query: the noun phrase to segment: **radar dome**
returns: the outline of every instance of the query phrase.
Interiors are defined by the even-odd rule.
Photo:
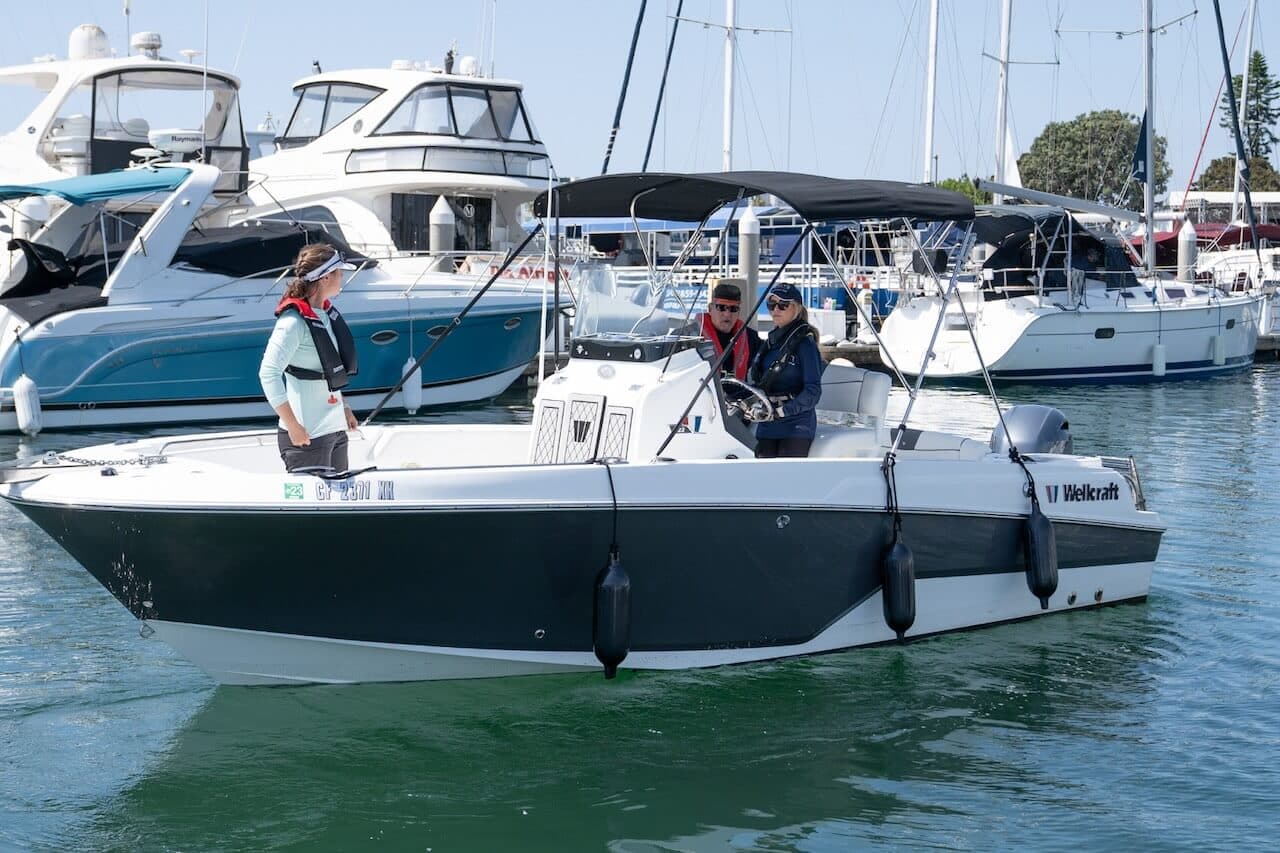
[[[81,24],[71,31],[68,44],[68,59],[73,60],[80,60],[109,58],[111,54],[109,41],[106,34],[102,28],[93,24]]]

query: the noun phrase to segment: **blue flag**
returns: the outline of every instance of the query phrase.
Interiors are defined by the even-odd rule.
[[[1143,183],[1147,181],[1146,147],[1147,125],[1147,114],[1144,112],[1138,136],[1137,143],[1132,159],[1131,174],[1132,179]]]

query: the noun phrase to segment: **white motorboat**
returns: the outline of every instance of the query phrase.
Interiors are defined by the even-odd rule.
[[[218,214],[216,192],[224,173],[211,165],[158,163],[147,167],[36,184],[0,186],[0,199],[54,198],[60,206],[31,238],[11,241],[21,259],[0,285],[0,430],[34,432],[39,429],[269,417],[256,371],[294,256],[305,243],[320,239],[348,248],[332,233],[273,222],[227,227],[210,226],[206,217]],[[401,378],[406,365],[430,341],[449,333],[453,319],[472,300],[477,286],[474,280],[440,272],[400,278],[356,255],[365,267],[350,276],[339,302],[355,338],[360,370],[345,394],[356,410],[370,410]],[[490,293],[473,312],[474,321],[448,338],[439,355],[396,402],[408,408],[489,398],[508,388],[538,352],[545,322],[541,294]],[[128,216],[134,232],[122,243],[103,243],[105,223]]]
[[[901,302],[882,326],[883,357],[891,358],[908,374],[921,365],[926,377],[950,380],[982,379],[984,362],[992,379],[1001,382],[1128,382],[1208,376],[1244,369],[1253,363],[1262,297],[1256,294],[1229,294],[1209,285],[1162,278],[1138,279],[1121,241],[1083,228],[1068,211],[1050,206],[1018,205],[983,208],[973,222],[977,239],[995,248],[972,276],[973,287],[921,293]],[[943,330],[930,350],[930,331],[941,321]]]
[[[699,338],[637,333],[634,313],[587,291],[568,366],[540,385],[530,426],[369,425],[352,435],[350,472],[282,473],[273,434],[246,432],[153,438],[50,456],[3,471],[0,494],[58,541],[146,626],[222,683],[257,684],[460,678],[570,671],[703,667],[823,652],[1145,598],[1164,526],[1146,506],[1132,460],[1073,456],[1063,416],[1042,406],[1011,409],[990,442],[885,423],[889,377],[838,364],[826,368],[821,408],[828,411],[808,459],[754,460],[753,437],[726,397],[710,346]],[[962,196],[925,187],[765,173],[620,175],[591,179],[561,187],[561,204],[575,215],[613,215],[635,203],[649,216],[697,221],[742,194],[774,193],[809,218],[875,216],[964,219],[973,209]],[[658,294],[651,293],[651,321],[666,329]]]
[[[105,33],[95,25],[80,25],[70,34],[67,58],[44,57],[29,64],[0,68],[0,91],[11,106],[33,105],[15,126],[0,135],[0,184],[30,184],[71,177],[103,174],[128,167],[136,158],[136,151],[179,132],[195,142],[186,153],[170,152],[171,160],[197,159],[223,170],[216,191],[224,195],[245,189],[248,154],[241,121],[238,78],[228,73],[162,57],[160,33],[136,32],[130,46],[139,52],[115,57]],[[0,230],[12,237],[27,238],[40,229],[50,215],[46,198],[34,197],[22,206],[0,208]],[[102,223],[108,240],[121,239],[129,224],[112,219]],[[0,254],[0,275],[7,275],[22,256],[13,251]]]

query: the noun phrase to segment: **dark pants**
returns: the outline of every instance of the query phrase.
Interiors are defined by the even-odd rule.
[[[755,458],[800,458],[807,457],[813,438],[784,438],[780,439],[758,438],[755,450]]]
[[[287,472],[292,472],[302,467],[319,466],[331,468],[336,471],[348,471],[348,438],[345,430],[311,438],[309,446],[297,447],[293,445],[286,430],[278,429],[278,447]]]

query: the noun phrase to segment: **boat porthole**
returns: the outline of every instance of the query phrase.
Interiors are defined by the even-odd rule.
[[[1100,588],[1096,590],[1094,595],[1094,599],[1096,603],[1101,603],[1103,599],[1103,590]]]
[[[358,133],[362,130],[363,126],[363,121],[359,119],[354,123],[352,130],[354,133]]]
[[[783,529],[790,523],[790,519],[789,515],[784,514],[777,517],[776,524],[779,529]]]
[[[447,332],[449,327],[445,325],[441,325],[430,328],[426,333],[428,337],[435,338],[441,337]]]
[[[1115,335],[1115,328],[1105,327],[1096,330],[1094,334],[1096,339],[1112,339]]]
[[[513,317],[504,322],[503,327],[505,330],[510,331],[516,329],[522,322],[521,318],[517,317]]]
[[[1077,598],[1077,594],[1073,592],[1068,597],[1067,602],[1069,606],[1073,606],[1076,602]]]
[[[395,342],[399,337],[398,331],[390,330],[381,330],[371,335],[371,341],[377,345],[386,345]]]
[[[544,639],[546,635],[545,629],[539,628],[534,631],[534,638],[538,640]]]
[[[1230,329],[1234,328],[1235,324],[1235,319],[1228,319],[1225,325],[1226,329]]]

